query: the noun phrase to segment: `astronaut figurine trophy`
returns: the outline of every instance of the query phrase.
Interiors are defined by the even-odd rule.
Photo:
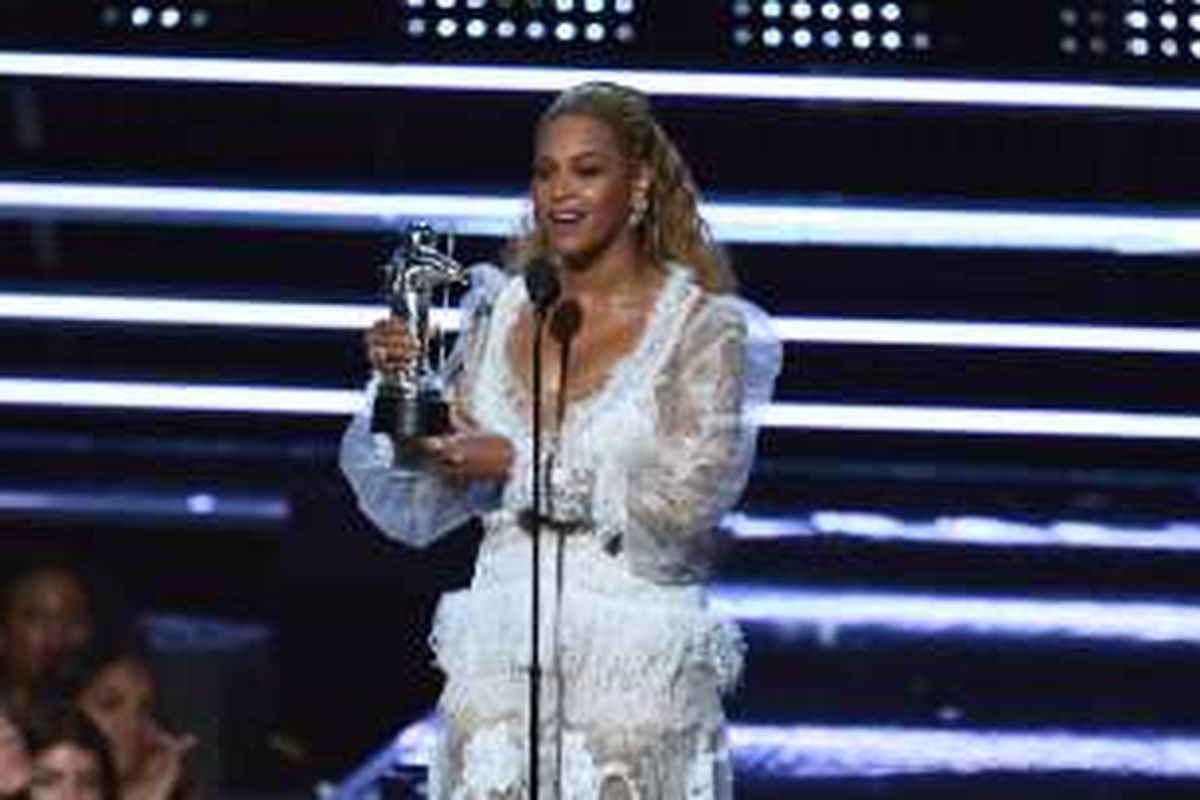
[[[431,313],[435,291],[468,282],[466,269],[452,257],[453,239],[452,234],[440,234],[426,223],[413,223],[405,229],[402,241],[382,269],[385,295],[393,316],[404,324],[411,345],[402,363],[396,368],[382,372],[372,411],[371,428],[378,447],[388,453],[396,467],[414,466],[420,455],[411,443],[417,438],[442,434],[450,429],[449,405],[445,398],[441,371],[444,354],[440,339],[431,327]]]

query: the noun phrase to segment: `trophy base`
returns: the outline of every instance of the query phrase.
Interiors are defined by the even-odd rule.
[[[384,434],[392,440],[395,464],[411,464],[420,459],[420,452],[416,449],[414,440],[448,433],[451,429],[449,404],[439,395],[430,393],[407,398],[389,387],[381,386],[377,394],[372,410],[371,431],[375,434]]]

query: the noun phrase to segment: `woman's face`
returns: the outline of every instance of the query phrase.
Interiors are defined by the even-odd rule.
[[[18,794],[29,784],[32,772],[31,765],[23,737],[17,727],[7,716],[0,712],[0,797]]]
[[[551,252],[569,264],[589,261],[621,238],[634,235],[627,223],[635,186],[635,170],[621,150],[615,134],[607,124],[584,114],[565,114],[552,120],[542,128],[536,144],[531,191],[535,219]]]
[[[148,737],[153,727],[154,686],[149,672],[141,662],[133,658],[125,658],[112,663],[100,672],[79,698],[80,706],[101,730],[109,741],[118,775],[127,776],[135,771],[144,753]]]
[[[29,684],[66,652],[85,643],[92,633],[88,594],[75,577],[65,572],[50,570],[29,575],[14,588],[2,619],[5,665],[11,678],[20,683]]]
[[[71,743],[63,743],[47,748],[35,757],[29,794],[30,800],[102,800],[102,783],[100,762],[95,753]]]

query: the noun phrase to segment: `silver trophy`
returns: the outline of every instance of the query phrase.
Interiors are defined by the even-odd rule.
[[[372,412],[371,431],[390,439],[394,461],[398,464],[413,461],[418,456],[411,445],[414,439],[446,433],[450,428],[449,405],[445,398],[441,371],[445,352],[431,325],[431,313],[436,292],[444,296],[448,287],[467,283],[467,270],[453,258],[453,235],[439,232],[426,223],[413,223],[405,229],[402,241],[382,269],[384,293],[393,316],[405,324],[410,345],[401,366],[382,373]]]

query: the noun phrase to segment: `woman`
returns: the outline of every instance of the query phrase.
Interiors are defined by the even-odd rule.
[[[155,717],[156,684],[147,658],[136,643],[111,642],[102,637],[90,645],[72,654],[38,687],[38,698],[60,697],[73,701],[105,737],[111,750],[113,763],[123,800],[166,800],[186,795],[185,762],[187,754],[195,745],[194,737],[167,733]]]
[[[33,769],[27,796],[31,800],[121,800],[116,775],[108,745],[102,733],[82,713],[68,705],[60,704],[55,706],[33,709],[26,727],[26,733]]]
[[[767,401],[779,364],[779,348],[758,311],[731,295],[732,279],[700,216],[690,173],[640,94],[621,86],[593,83],[566,91],[546,110],[537,127],[531,191],[533,225],[513,246],[514,267],[548,256],[557,264],[563,300],[578,312],[574,334],[543,339],[545,464],[549,474],[547,523],[542,526],[540,650],[543,676],[539,787],[547,798],[727,798],[732,774],[719,698],[737,679],[743,646],[736,628],[705,610],[703,583],[713,563],[716,525],[744,488],[753,455],[752,407]],[[476,269],[464,319],[468,321],[449,380],[457,424],[452,434],[422,441],[428,467],[418,474],[392,470],[373,452],[366,414],[353,421],[343,441],[342,465],[365,513],[390,536],[423,545],[475,514],[482,514],[485,532],[470,588],[442,598],[431,638],[447,681],[440,703],[446,725],[430,778],[431,797],[486,800],[527,796],[527,674],[530,658],[530,389],[534,316],[523,281]],[[384,320],[367,334],[368,359],[377,371],[392,369],[409,345],[401,326]]]

